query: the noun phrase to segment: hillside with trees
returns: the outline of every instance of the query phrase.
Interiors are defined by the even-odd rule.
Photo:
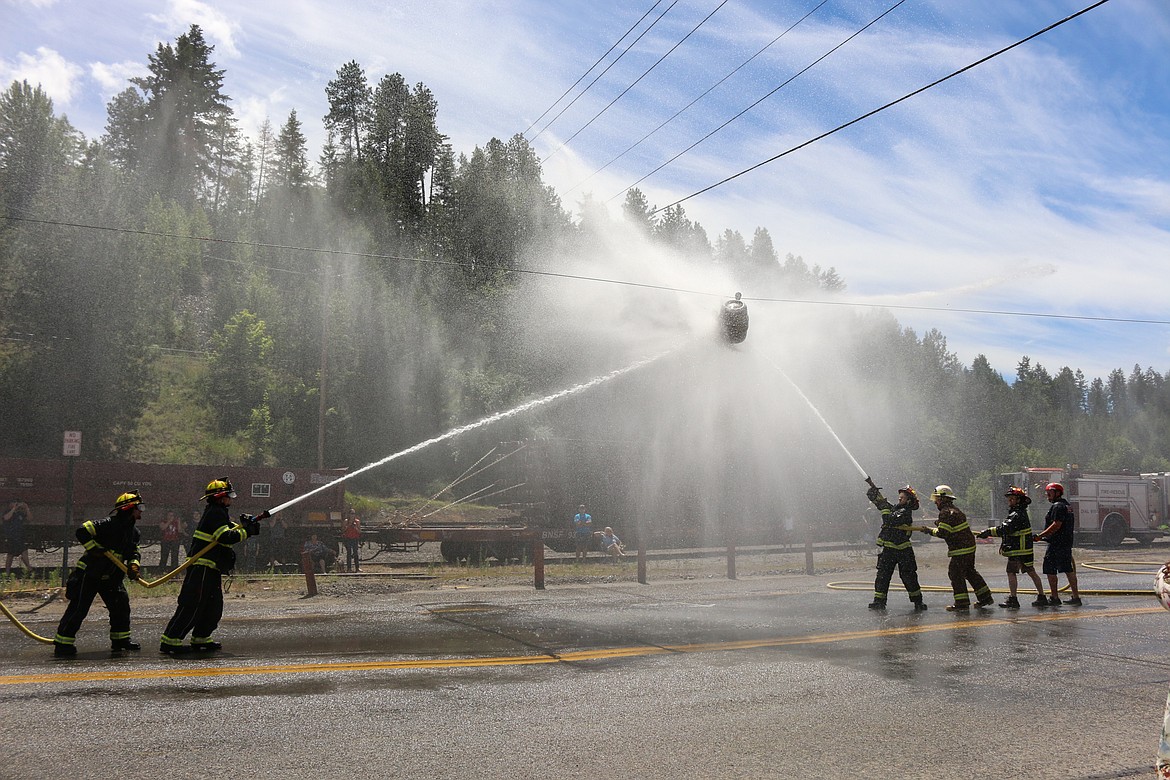
[[[793,295],[830,296],[845,289],[846,279],[778,249],[766,226],[747,238],[730,229],[711,236],[678,205],[658,212],[639,190],[630,190],[618,216],[586,201],[575,219],[543,179],[540,161],[525,137],[489,138],[473,149],[455,150],[437,123],[438,103],[430,89],[399,74],[369,74],[355,60],[341,65],[324,89],[330,111],[318,120],[291,113],[265,123],[256,138],[241,131],[214,54],[197,26],[147,55],[149,75],[134,79],[110,101],[104,135],[88,140],[57,112],[41,86],[15,81],[0,94],[0,214],[0,454],[27,457],[57,457],[63,430],[85,430],[87,457],[100,459],[354,467],[582,378],[573,365],[604,366],[603,354],[534,348],[524,310],[527,274],[573,274],[563,258],[585,258],[618,221],[685,269],[714,269],[748,289],[782,289]],[[1155,368],[1116,369],[1106,377],[1087,377],[1073,366],[1050,370],[1022,355],[1009,381],[982,356],[962,366],[938,330],[918,335],[889,316],[835,312],[844,341],[838,361],[858,365],[893,420],[913,421],[883,469],[925,482],[944,472],[962,492],[1004,467],[1076,462],[1086,469],[1170,470],[1170,383]],[[307,149],[304,121],[322,121],[327,140],[321,150]],[[824,409],[829,420],[849,413],[828,397]],[[427,479],[423,464],[405,478]]]

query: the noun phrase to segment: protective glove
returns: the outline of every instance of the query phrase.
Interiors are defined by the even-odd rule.
[[[140,578],[140,564],[137,562],[132,562],[127,565],[127,576],[133,581],[138,581]]]
[[[255,516],[245,513],[240,515],[240,524],[244,529],[248,536],[258,536],[260,533],[260,521]]]
[[[977,538],[984,539],[991,537],[991,529],[986,529],[976,534]]]
[[[881,493],[879,487],[870,487],[867,491],[866,495],[868,499],[872,502],[876,501],[881,497]]]

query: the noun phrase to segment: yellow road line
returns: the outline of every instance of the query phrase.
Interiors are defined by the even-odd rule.
[[[178,666],[161,669],[74,672],[0,676],[0,685],[43,684],[137,680],[317,673],[359,672],[388,670],[465,668],[563,663],[681,653],[716,652],[841,642],[888,636],[918,634],[967,628],[1126,616],[1161,613],[1160,607],[1092,611],[1065,611],[1011,619],[980,617],[937,624],[917,625],[823,634],[664,646],[638,646],[594,649],[554,654],[415,660],[332,662],[243,666]]]

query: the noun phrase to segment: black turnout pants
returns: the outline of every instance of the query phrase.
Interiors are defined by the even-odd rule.
[[[178,606],[164,632],[163,641],[167,643],[180,643],[191,631],[193,643],[208,640],[217,627],[223,612],[222,576],[218,570],[207,566],[199,565],[188,569],[178,597]]]
[[[886,601],[889,585],[896,567],[909,598],[913,601],[919,601],[922,597],[921,590],[917,573],[917,565],[913,549],[896,550],[888,548],[882,548],[877,561],[877,574],[875,580],[875,600]]]
[[[90,569],[74,570],[70,577],[66,590],[69,603],[59,623],[56,640],[71,643],[76,636],[96,597],[100,595],[109,613],[111,638],[129,637],[130,625],[130,602],[122,577],[107,573],[104,577],[93,573]]]

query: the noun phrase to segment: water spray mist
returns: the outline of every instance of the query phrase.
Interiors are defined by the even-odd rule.
[[[459,427],[362,467],[350,473],[268,510],[268,515],[274,515],[316,494],[378,467],[464,433],[545,405],[602,384],[650,364],[676,351],[682,347],[674,347],[625,367],[553,394],[528,402],[509,410],[497,413],[469,424]]]

